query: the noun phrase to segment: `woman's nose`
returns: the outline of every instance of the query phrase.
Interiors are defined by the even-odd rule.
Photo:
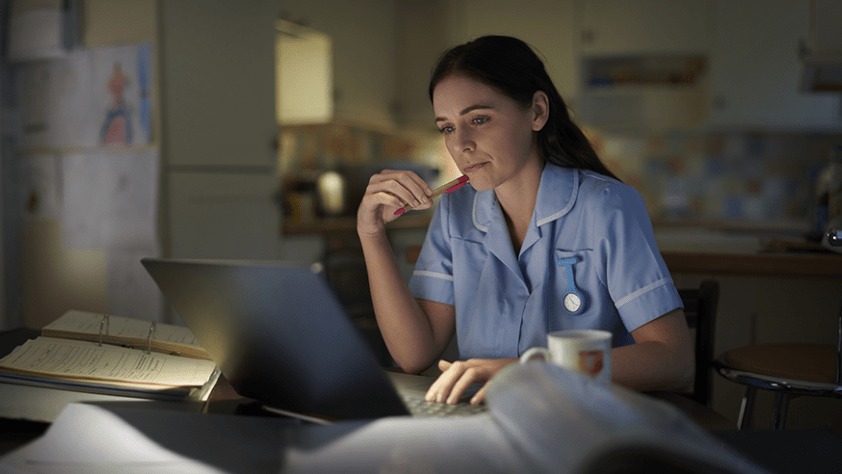
[[[475,148],[475,144],[472,131],[472,130],[463,128],[455,130],[456,139],[454,145],[456,151],[464,152],[467,151],[473,151]]]

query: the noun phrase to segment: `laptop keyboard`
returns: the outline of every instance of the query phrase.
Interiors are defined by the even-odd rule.
[[[460,402],[454,405],[443,404],[432,402],[428,402],[421,398],[403,395],[402,398],[404,403],[411,414],[415,417],[437,417],[464,416],[473,415],[487,411],[487,407],[485,404],[473,405],[467,402]]]

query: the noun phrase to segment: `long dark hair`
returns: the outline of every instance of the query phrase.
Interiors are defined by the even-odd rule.
[[[538,134],[538,144],[543,157],[547,161],[562,167],[586,169],[618,179],[603,163],[582,131],[571,119],[567,106],[547,73],[543,62],[527,43],[512,37],[491,35],[481,37],[443,52],[433,72],[429,86],[429,96],[432,103],[434,88],[444,79],[454,74],[464,75],[496,89],[524,107],[530,107],[535,92],[540,90],[546,93],[549,99],[549,120]]]

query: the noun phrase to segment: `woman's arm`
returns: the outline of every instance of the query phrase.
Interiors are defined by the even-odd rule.
[[[637,391],[671,390],[687,388],[693,379],[694,367],[694,357],[688,328],[683,310],[679,308],[664,315],[632,331],[635,344],[612,349],[612,381]]]
[[[409,204],[419,209],[430,208],[430,187],[414,173],[406,171],[393,171],[385,170],[371,178],[358,211],[357,228],[366,264],[375,315],[382,335],[391,355],[401,368],[408,373],[417,373],[429,367],[445,349],[455,329],[455,312],[453,306],[424,300],[416,300],[409,290],[399,270],[385,232],[385,223],[395,219],[394,212],[399,208]]]
[[[640,391],[675,390],[687,387],[692,380],[694,367],[689,334],[683,310],[678,308],[632,331],[635,344],[613,349],[611,353],[612,361],[612,382]],[[516,358],[506,359],[472,359],[454,362],[439,361],[438,367],[443,372],[426,394],[427,401],[452,404],[457,402],[470,385],[476,382],[486,383],[472,398],[470,403],[477,404],[484,399],[488,381],[505,366],[518,362]]]

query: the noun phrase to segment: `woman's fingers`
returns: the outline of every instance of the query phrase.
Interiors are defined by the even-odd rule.
[[[399,170],[385,170],[372,176],[366,189],[357,214],[358,219],[357,224],[358,232],[362,234],[377,234],[382,231],[384,224],[397,218],[395,211],[401,207],[412,206],[417,202],[419,208],[425,208],[430,206],[428,197],[431,192],[428,185],[414,172]]]
[[[438,366],[442,373],[438,378],[431,386],[425,396],[425,400],[432,402],[452,404],[456,404],[473,383],[484,381],[487,375],[483,369],[482,365],[478,360],[458,361],[451,363],[443,360],[438,362]]]
[[[439,361],[438,366],[442,373],[432,385],[426,394],[425,399],[431,402],[454,404],[459,401],[472,384],[479,382],[485,383],[471,398],[470,403],[479,404],[484,400],[487,389],[487,382],[502,369],[509,364],[517,362],[518,358],[510,358],[506,359],[470,359],[466,361],[457,361],[452,363],[445,361]]]
[[[432,192],[429,186],[416,173],[409,171],[405,171],[383,170],[382,172],[372,176],[367,187],[366,194],[374,194],[383,193],[387,195],[396,197],[399,201],[394,201],[387,203],[396,206],[396,208],[408,206],[415,208],[425,206],[430,201],[429,196]],[[385,196],[381,200],[385,200]]]

